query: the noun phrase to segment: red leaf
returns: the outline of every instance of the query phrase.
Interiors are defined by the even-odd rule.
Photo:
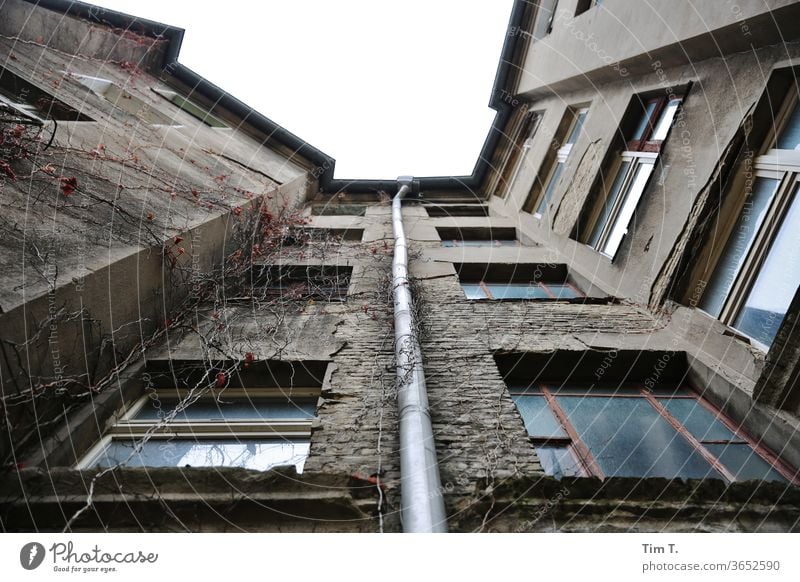
[[[218,372],[216,375],[215,386],[219,388],[221,388],[225,387],[226,381],[226,374],[223,372]]]
[[[64,196],[69,196],[76,190],[78,186],[77,180],[74,176],[68,177],[70,178],[62,177],[60,179],[60,184],[61,190]]]

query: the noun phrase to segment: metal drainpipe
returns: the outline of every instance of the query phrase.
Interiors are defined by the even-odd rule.
[[[392,219],[395,243],[393,265],[393,285],[396,365],[398,396],[400,443],[401,495],[401,516],[404,533],[438,533],[447,531],[447,526],[430,415],[420,346],[413,324],[413,303],[409,284],[407,243],[402,220],[401,201],[411,190],[413,178],[404,176],[397,179],[399,189],[392,203]]]

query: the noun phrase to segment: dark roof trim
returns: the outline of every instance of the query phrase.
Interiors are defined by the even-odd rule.
[[[318,170],[317,175],[321,189],[326,192],[363,192],[392,191],[396,189],[395,180],[356,180],[334,179],[335,160],[245,104],[177,61],[184,35],[183,29],[121,13],[86,3],[69,0],[24,0],[49,10],[85,19],[91,22],[132,31],[168,41],[161,67],[166,72],[213,102],[217,103],[268,136],[268,141],[281,145],[311,162]],[[417,178],[423,190],[476,190],[480,187],[488,171],[490,159],[511,113],[512,105],[502,98],[504,91],[512,92],[507,85],[514,77],[513,72],[524,35],[520,34],[529,11],[526,0],[515,0],[510,18],[489,104],[497,112],[471,175],[465,176],[445,176]]]

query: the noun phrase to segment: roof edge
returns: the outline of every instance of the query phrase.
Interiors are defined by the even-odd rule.
[[[396,189],[395,180],[351,179],[334,179],[335,159],[316,148],[177,61],[184,37],[184,29],[115,11],[87,3],[73,0],[23,0],[49,10],[85,19],[91,22],[128,30],[169,41],[160,68],[215,103],[219,103],[268,136],[266,141],[282,145],[311,162],[318,169],[314,173],[322,192],[335,193],[344,190],[351,192],[373,192]],[[529,11],[525,0],[514,0],[488,107],[497,111],[471,175],[464,176],[437,176],[417,178],[421,188],[432,190],[475,190],[480,188],[488,172],[492,154],[508,120],[512,106],[502,96],[513,88],[507,86],[513,78],[513,70],[523,36],[522,31]]]

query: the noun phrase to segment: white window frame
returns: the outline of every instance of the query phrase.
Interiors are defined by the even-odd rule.
[[[593,248],[605,256],[613,260],[626,236],[636,208],[649,181],[658,158],[658,154],[651,152],[639,152],[625,151],[620,155],[613,177],[607,181],[603,201],[607,200],[622,168],[626,162],[630,162],[619,191],[606,220],[603,224],[596,222],[589,239],[594,237],[595,233],[600,229],[599,237]],[[648,165],[652,166],[646,180],[639,184],[639,188],[634,189],[635,184],[634,179],[642,165]],[[622,221],[626,222],[622,235],[616,243],[612,243],[612,235],[618,231]],[[613,248],[607,248],[608,244],[613,244]],[[598,222],[602,216],[597,217]]]
[[[153,419],[134,419],[137,414],[154,399],[183,401],[191,395],[189,390],[171,388],[157,390],[142,396],[117,420],[100,440],[90,449],[76,465],[76,469],[91,469],[105,451],[109,444],[115,440],[131,441],[148,436],[148,440],[189,440],[197,442],[206,439],[246,438],[295,439],[310,440],[312,426],[316,418],[300,419],[268,419],[260,418],[236,420],[198,420],[194,421]],[[309,388],[301,387],[288,390],[281,388],[227,388],[223,391],[204,394],[198,400],[212,401],[218,397],[221,401],[274,398],[283,400],[319,398],[321,388]]]

